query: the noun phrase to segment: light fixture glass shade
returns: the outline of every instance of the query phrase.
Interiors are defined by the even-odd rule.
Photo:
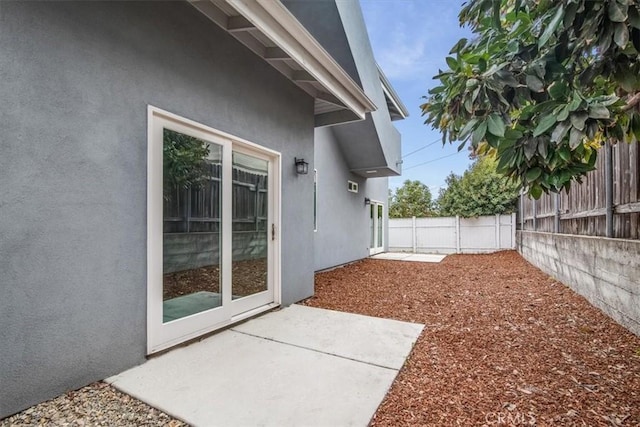
[[[302,159],[295,158],[295,162],[296,170],[297,174],[308,174],[308,168],[309,164]]]

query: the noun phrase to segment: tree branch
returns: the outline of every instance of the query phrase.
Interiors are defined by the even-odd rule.
[[[636,107],[640,102],[640,92],[638,92],[631,96],[627,99],[626,104],[622,109],[623,111],[627,111],[632,109]]]

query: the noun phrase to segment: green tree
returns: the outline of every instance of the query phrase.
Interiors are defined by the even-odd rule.
[[[594,167],[598,148],[606,141],[631,141],[640,138],[640,4],[633,0],[469,0],[459,14],[461,25],[468,25],[476,37],[473,41],[462,39],[455,44],[446,60],[449,69],[438,73],[439,85],[430,90],[422,109],[426,122],[443,132],[443,141],[462,141],[461,149],[468,140],[477,153],[493,152],[497,158],[499,171],[521,182],[536,199],[543,192],[564,190]]]
[[[432,196],[428,187],[424,184],[417,180],[405,180],[402,187],[396,189],[395,194],[390,193],[390,199],[389,216],[392,218],[409,218],[414,216],[419,217],[424,217],[431,216],[432,212]]]
[[[496,171],[497,161],[491,157],[480,157],[460,176],[451,173],[446,180],[447,187],[440,190],[436,205],[440,215],[445,216],[459,215],[463,217],[474,217],[487,215],[512,213],[515,209],[520,186]]]
[[[170,130],[165,129],[163,135],[163,166],[164,172],[163,176],[165,189],[178,188],[198,188],[207,178],[209,167],[206,160],[210,150],[208,144],[202,140],[194,137]]]

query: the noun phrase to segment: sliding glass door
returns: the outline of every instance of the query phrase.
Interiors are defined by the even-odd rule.
[[[384,251],[384,206],[381,202],[371,201],[369,214],[370,218],[370,254],[376,254]]]
[[[279,250],[277,237],[279,204],[278,184],[279,154],[159,110],[150,108],[149,129],[148,246],[148,352],[152,353],[224,326],[277,303],[278,254]]]

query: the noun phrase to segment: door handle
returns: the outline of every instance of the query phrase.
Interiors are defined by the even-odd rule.
[[[271,231],[271,235],[272,241],[275,241],[276,233],[275,224],[272,223]]]

